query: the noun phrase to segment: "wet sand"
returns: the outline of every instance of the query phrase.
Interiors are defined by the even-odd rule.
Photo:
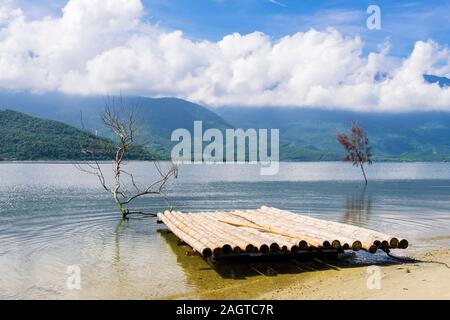
[[[329,271],[319,272],[305,282],[297,281],[287,288],[266,293],[258,296],[259,299],[450,299],[450,269],[444,265],[425,261],[443,262],[450,266],[450,249],[441,249],[416,256],[416,258],[425,262],[413,263],[405,263],[398,265],[380,266],[381,276],[380,288],[373,287],[369,290],[367,284],[368,275],[366,267],[342,269],[338,271]]]
[[[306,262],[298,260],[262,262],[241,264],[240,268],[235,265],[229,265],[216,268],[203,269],[204,273],[196,273],[191,280],[195,285],[195,289],[191,292],[177,296],[161,297],[167,299],[293,299],[305,300],[312,299],[450,299],[450,270],[445,264],[450,265],[450,249],[445,248],[416,254],[411,257],[421,261],[410,263],[398,262],[391,259],[378,263],[356,263],[350,259],[328,262],[320,260]],[[380,289],[376,284],[376,275],[380,276]],[[379,270],[379,274],[374,275],[373,270]],[[374,265],[380,269],[371,269]],[[434,261],[440,263],[430,263]]]

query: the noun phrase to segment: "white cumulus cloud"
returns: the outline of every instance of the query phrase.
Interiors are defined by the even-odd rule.
[[[320,107],[370,111],[450,110],[450,88],[441,88],[436,84],[429,84],[424,81],[423,73],[450,77],[450,53],[448,48],[431,41],[417,41],[411,53],[403,59],[389,57],[389,43],[384,44],[379,51],[363,56],[363,40],[358,36],[346,36],[331,28],[322,31],[310,30],[275,39],[259,32],[243,35],[237,33],[224,36],[219,42],[190,40],[180,31],[168,31],[143,20],[144,10],[141,0],[70,0],[63,9],[60,16],[29,20],[20,8],[15,8],[11,0],[0,0],[0,88],[11,90],[28,90],[37,92],[54,91],[75,94],[136,94],[152,96],[174,96],[214,106],[230,105],[247,106],[287,106]]]

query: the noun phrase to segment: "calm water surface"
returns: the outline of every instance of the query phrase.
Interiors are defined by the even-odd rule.
[[[183,248],[177,246],[173,238],[157,231],[161,226],[152,218],[134,218],[122,223],[109,196],[100,189],[94,176],[82,174],[70,164],[14,163],[1,163],[0,168],[0,298],[152,298],[179,295],[195,290],[215,289],[229,285],[236,280],[226,279],[213,270],[199,257],[185,257]],[[257,166],[247,165],[185,165],[180,168],[179,178],[171,184],[168,200],[173,207],[182,211],[256,208],[264,204],[310,215],[398,234],[411,240],[410,251],[450,246],[450,163],[380,163],[368,168],[369,186],[364,191],[359,170],[346,163],[282,163],[279,175],[262,177]],[[129,171],[137,172],[140,181],[150,180],[154,175],[152,163],[128,163]],[[80,266],[82,290],[68,290],[66,283],[68,278],[67,266]],[[136,206],[152,213],[166,209],[166,202],[160,198],[148,198],[139,201]]]

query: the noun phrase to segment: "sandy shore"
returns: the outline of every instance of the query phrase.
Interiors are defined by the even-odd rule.
[[[329,264],[321,261],[312,266],[301,263],[293,266],[298,270],[287,269],[273,276],[268,276],[272,267],[258,265],[250,266],[263,274],[249,277],[243,279],[231,279],[223,280],[223,284],[211,283],[211,277],[195,279],[197,289],[189,293],[165,298],[174,299],[299,299],[303,300],[312,299],[450,299],[450,270],[445,264],[450,265],[450,249],[441,249],[413,255],[413,257],[421,262],[407,263],[399,263],[392,261],[388,263],[376,264],[375,270],[371,264],[345,264],[345,262]],[[277,265],[269,264],[279,271],[286,263]],[[202,280],[205,280],[205,285],[200,285]],[[440,263],[430,263],[434,261]]]
[[[369,276],[373,276],[373,269],[369,269],[369,274],[367,267],[352,268],[319,272],[304,282],[300,281],[294,283],[289,287],[258,295],[258,299],[450,299],[450,269],[442,264],[426,262],[406,263],[398,265],[378,266],[381,273],[380,289],[369,279],[370,290],[367,284]],[[450,266],[450,249],[441,249],[416,256],[417,260],[443,262]]]

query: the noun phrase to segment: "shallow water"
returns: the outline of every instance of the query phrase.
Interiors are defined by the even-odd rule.
[[[20,163],[0,163],[0,298],[152,298],[170,296],[181,296],[187,292],[199,290],[221,290],[245,281],[259,280],[258,269],[240,274],[234,267],[226,266],[213,269],[199,257],[186,257],[184,247],[178,247],[172,237],[157,231],[161,226],[152,218],[134,218],[122,223],[109,196],[98,185],[96,177],[81,173],[70,164]],[[409,239],[411,244],[408,252],[450,245],[450,163],[378,163],[367,169],[370,182],[366,190],[362,186],[360,172],[349,163],[282,163],[277,176],[259,176],[259,167],[250,165],[185,165],[181,167],[179,177],[170,187],[168,201],[177,210],[188,211],[255,208],[264,204],[309,215],[362,226],[399,235]],[[137,172],[139,181],[151,179],[154,174],[152,163],[129,163],[129,171]],[[164,210],[167,205],[163,198],[146,198],[136,203],[137,207],[152,212]],[[79,266],[81,273],[81,290],[68,290],[68,266]],[[365,255],[360,255],[361,262],[367,261]]]

